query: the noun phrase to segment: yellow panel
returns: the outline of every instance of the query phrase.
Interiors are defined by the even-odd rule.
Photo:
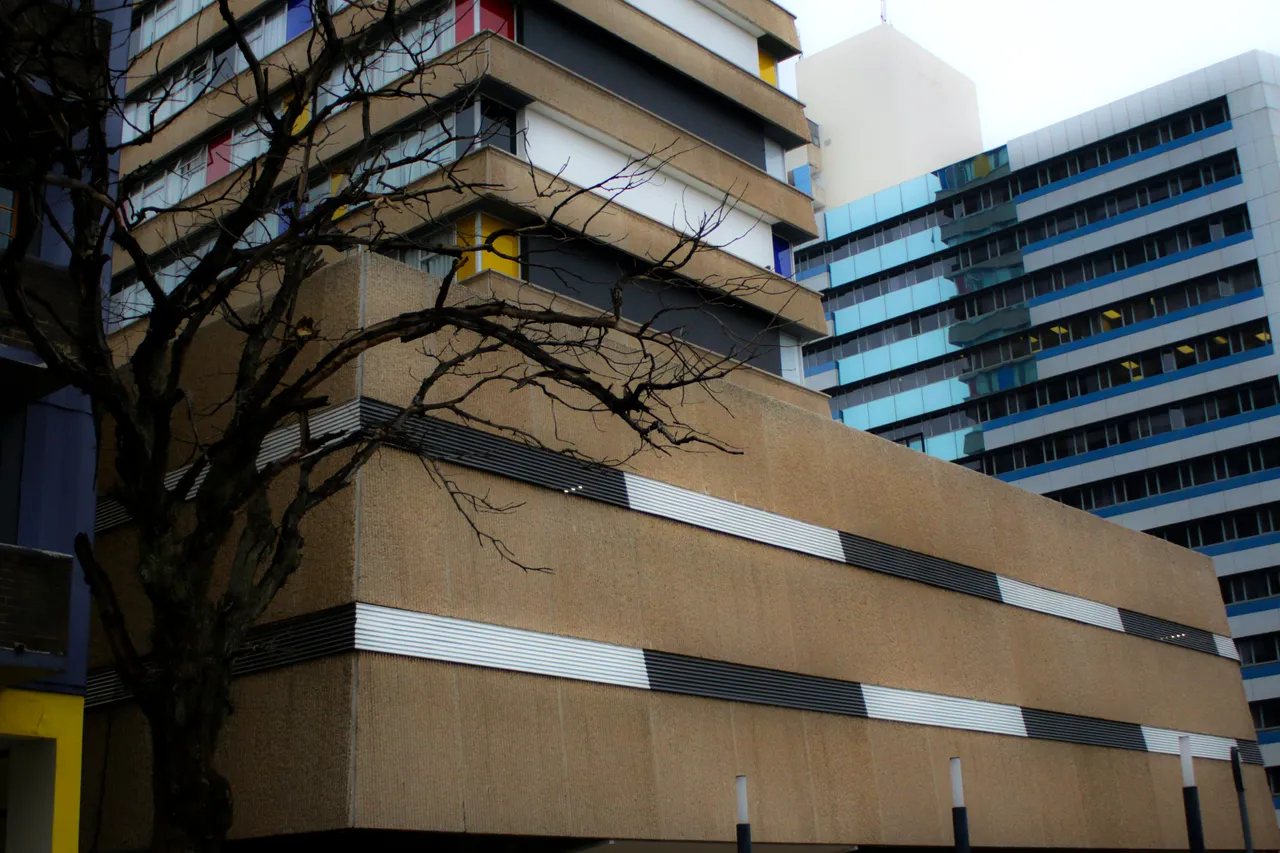
[[[516,278],[520,275],[519,262],[513,258],[519,254],[519,241],[517,235],[503,235],[495,241],[494,248],[499,252],[510,257],[503,257],[493,251],[485,251],[483,260],[484,268]],[[507,223],[487,215],[481,215],[481,231],[487,241],[495,231],[511,226]]]
[[[777,65],[776,59],[762,48],[758,48],[760,78],[774,86],[778,86]]]
[[[56,741],[53,844],[51,853],[77,853],[78,845],[83,721],[83,697],[24,690],[0,689],[0,735],[52,739]]]
[[[341,172],[333,172],[330,177],[329,184],[329,188],[330,198],[335,196],[341,191],[346,176]],[[348,209],[345,204],[335,210],[331,218],[337,220],[346,214]]]
[[[476,245],[475,236],[475,215],[466,215],[457,221],[457,243],[461,248]],[[464,253],[455,277],[459,280],[469,277],[479,271],[476,253]]]

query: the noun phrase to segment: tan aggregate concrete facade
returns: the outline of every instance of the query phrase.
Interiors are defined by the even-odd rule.
[[[483,79],[494,80],[640,152],[652,152],[672,167],[776,219],[816,237],[811,200],[805,194],[752,165],[512,41],[482,32],[441,57],[428,73],[398,83],[404,93],[420,93],[429,101],[449,97]],[[183,112],[149,142],[129,147],[121,155],[126,172],[164,159],[214,131],[225,128],[229,119],[244,111],[254,92],[252,77],[246,71]],[[331,158],[364,139],[360,109],[349,109],[335,114],[316,135],[318,140],[313,159]],[[370,130],[375,133],[405,118],[407,106],[403,99],[377,99],[370,104]],[[322,46],[297,38],[267,62],[271,69],[302,67]],[[235,185],[245,181],[235,170],[193,198],[214,201],[234,192]],[[160,215],[135,228],[135,237],[154,231],[168,231]],[[297,164],[284,174],[282,183],[297,173]],[[117,264],[127,264],[127,255],[117,250]],[[285,74],[277,72],[283,86]]]
[[[751,775],[754,831],[762,843],[948,844],[947,757],[964,756],[975,845],[1174,849],[1185,845],[1176,757],[940,729],[709,700],[361,653],[241,678],[223,764],[237,792],[237,838],[348,827],[683,840],[732,839],[731,777]],[[384,450],[362,471],[358,482],[312,521],[306,565],[272,608],[270,620],[355,601],[777,669],[1233,737],[1253,737],[1236,665],[1228,660],[817,559],[495,477],[446,467],[464,485],[518,509],[480,520],[525,562],[554,572],[523,572],[481,547],[414,456]],[[822,397],[758,371],[746,371],[687,397],[679,415],[741,451],[635,455],[629,470],[694,490],[992,570],[1087,598],[1226,634],[1226,622],[1210,562],[1199,555],[832,422]],[[100,832],[103,851],[135,846],[148,806],[138,758],[146,754],[135,710],[123,704],[88,713],[84,831]],[[312,296],[323,332],[371,322],[434,297],[426,275],[376,255],[333,264]],[[538,392],[496,390],[474,399],[474,409],[603,456],[627,456],[635,442],[615,426],[554,412]],[[416,388],[427,340],[376,349],[332,387],[333,403],[349,393],[402,404]],[[1210,846],[1239,847],[1228,764],[1197,761]],[[1261,768],[1248,767],[1247,778],[1258,848],[1280,847]],[[471,289],[565,308],[575,303],[488,273],[468,281]],[[99,537],[105,562],[127,561],[131,535],[125,527]],[[224,331],[211,330],[207,371],[223,369],[215,353],[235,350]],[[204,397],[218,393],[216,380],[191,377]]]
[[[732,777],[749,776],[753,835],[757,843],[950,845],[949,757],[962,756],[974,846],[1186,849],[1177,757],[997,736],[734,703],[360,653],[242,678],[235,685],[236,708],[219,761],[237,793],[233,839],[347,827],[427,831],[710,841],[733,839]],[[148,748],[136,709],[126,705],[87,714],[82,847],[109,851],[143,846],[150,810],[144,774]],[[1225,762],[1197,761],[1208,847],[1241,847],[1229,767]],[[1253,833],[1260,850],[1278,841],[1261,768],[1246,769]]]

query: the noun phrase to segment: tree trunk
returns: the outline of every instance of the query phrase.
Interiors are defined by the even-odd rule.
[[[229,666],[217,666],[205,660],[195,670],[202,677],[184,678],[169,683],[143,704],[149,723],[153,753],[152,774],[154,816],[151,853],[218,853],[222,848],[232,820],[232,801],[229,783],[213,766],[219,734],[229,708]]]

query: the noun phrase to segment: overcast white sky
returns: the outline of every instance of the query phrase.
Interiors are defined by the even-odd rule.
[[[977,88],[986,148],[1141,90],[1184,73],[1255,48],[1280,54],[1280,0],[888,0],[889,21],[900,31],[973,80]],[[880,0],[777,0],[796,15],[804,52],[814,53],[879,24]]]

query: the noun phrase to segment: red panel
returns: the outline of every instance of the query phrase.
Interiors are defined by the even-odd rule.
[[[480,0],[481,6],[481,14],[480,29],[489,30],[514,41],[514,12],[511,0]]]
[[[209,142],[208,148],[208,157],[206,169],[206,185],[210,184],[229,173],[231,157],[231,134],[229,132]]]
[[[455,13],[455,43],[459,43],[475,34],[475,8],[479,0],[456,0]]]

